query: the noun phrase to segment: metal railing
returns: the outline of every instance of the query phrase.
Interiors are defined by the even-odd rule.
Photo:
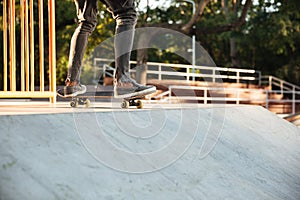
[[[172,85],[168,87],[168,91],[165,91],[154,98],[169,102],[176,101],[200,101],[204,104],[220,104],[233,103],[238,105],[241,104],[250,104],[248,103],[258,104],[263,106],[267,109],[269,109],[272,103],[289,103],[291,106],[291,112],[292,114],[296,113],[296,109],[297,105],[300,106],[300,91],[288,91],[274,90],[254,89],[232,88],[216,88],[208,87],[188,86],[184,86]],[[282,92],[285,95],[289,95],[292,97],[289,99],[284,99]],[[185,90],[190,92],[179,93],[178,90]]]
[[[259,79],[260,73],[254,70],[239,69],[233,68],[210,67],[208,66],[195,66],[183,64],[165,64],[163,63],[147,62],[148,68],[147,75],[157,75],[157,80],[162,80],[166,77],[177,77],[175,76],[185,77],[185,80],[188,81],[193,77],[205,80],[214,83],[224,79],[233,80],[237,83],[239,83],[242,81],[254,81]],[[174,69],[171,72],[170,69]],[[133,69],[132,72],[136,72]]]
[[[243,69],[231,68],[213,67],[207,66],[195,66],[184,64],[169,64],[153,62],[147,62],[148,69],[147,72],[147,77],[160,80],[171,79],[176,79],[180,78],[182,80],[190,81],[193,77],[206,80],[204,81],[215,82],[221,81],[225,79],[229,80],[233,80],[237,83],[240,83],[242,81],[257,81],[258,84],[260,84],[261,76],[261,72],[254,70]],[[94,71],[99,71],[99,67],[101,72],[105,74],[103,66],[104,64],[108,64],[114,62],[112,59],[94,58]],[[130,71],[134,76],[136,71],[134,67]],[[130,61],[131,65],[135,65],[138,63],[135,61]]]
[[[55,0],[48,0],[48,28],[44,28],[44,21],[45,15],[43,11],[44,5],[43,1],[25,0],[18,1],[12,0],[3,0],[3,14],[2,18],[3,24],[3,72],[2,79],[3,85],[0,94],[0,98],[48,98],[54,103],[56,99],[56,59],[55,26]],[[49,74],[47,81],[50,84],[45,86],[45,76],[44,74],[46,70],[45,65],[44,39],[45,31],[48,31],[49,41],[49,57],[48,61],[49,65],[47,70]],[[35,24],[38,24],[39,35],[38,50],[34,47],[38,45],[35,43]],[[16,40],[16,34],[20,35],[20,45]],[[39,59],[38,63],[34,63],[37,57]],[[21,32],[16,33],[18,29]],[[19,6],[15,5],[19,2]],[[19,12],[19,16],[15,14]],[[39,80],[35,80],[37,76]],[[37,81],[40,85],[36,85]],[[38,15],[37,19],[34,18]]]
[[[221,82],[226,79],[238,83],[242,81],[255,81],[258,86],[267,85],[268,89],[254,89],[232,88],[216,88],[208,87],[186,86],[181,86],[175,85],[169,86],[169,90],[157,95],[153,98],[163,101],[170,101],[175,99],[180,100],[190,100],[203,101],[204,104],[213,101],[214,103],[227,102],[238,104],[245,102],[259,102],[269,110],[270,104],[279,103],[289,103],[291,106],[291,113],[295,113],[300,102],[300,87],[280,79],[273,76],[261,76],[261,72],[253,70],[230,68],[211,67],[203,66],[197,66],[178,64],[168,64],[152,62],[147,62],[148,67],[147,74],[148,78],[161,80],[170,79],[175,80],[177,79],[189,81],[192,76],[199,78],[204,78],[205,81],[212,82],[217,82],[217,81]],[[180,89],[193,91],[194,90],[202,90],[205,96],[199,96],[195,95],[191,96],[172,96],[174,89]],[[95,58],[94,61],[94,66],[98,67],[100,62],[104,65],[101,69],[103,74],[107,74],[105,70],[115,70],[102,63],[111,63],[115,60]],[[209,92],[217,92],[225,97],[213,96],[208,96]],[[198,73],[192,73],[192,68],[198,69]],[[135,75],[135,69],[130,69],[133,76]],[[131,61],[131,65],[136,65],[137,61]],[[246,93],[250,94],[251,98],[245,96]],[[275,85],[277,89],[273,89]],[[227,96],[231,94],[231,98]],[[277,93],[277,99],[275,97]]]
[[[203,66],[195,66],[183,64],[171,64],[152,62],[147,62],[148,69],[147,72],[147,77],[160,80],[171,79],[179,79],[189,81],[194,77],[200,79],[211,82],[219,82],[225,79],[229,80],[233,80],[237,83],[244,81],[256,81],[260,86],[261,75],[260,71],[244,69],[230,68],[215,67]],[[94,72],[101,70],[104,75],[103,67],[101,67],[105,64],[109,64],[115,61],[111,59],[94,58]],[[135,76],[136,69],[134,68],[129,71]],[[138,63],[135,61],[130,61],[130,65],[135,65]],[[97,76],[95,73],[95,78]]]
[[[284,91],[300,91],[300,87],[298,86],[283,80],[273,76],[262,76],[261,79],[261,84],[266,85],[269,87],[269,90],[273,90],[274,86],[278,88],[283,92]]]
[[[159,80],[170,79],[178,79],[178,77],[185,80],[189,81],[191,77],[204,78],[205,81],[213,82],[217,82],[219,80],[236,80],[233,82],[239,83],[242,81],[256,81],[257,85],[265,85],[269,86],[269,90],[273,90],[275,85],[280,91],[300,91],[300,87],[278,78],[273,76],[262,76],[260,71],[244,69],[230,68],[213,67],[203,66],[195,66],[183,64],[169,64],[153,62],[147,62],[148,69],[147,72],[148,78],[154,78]],[[100,68],[99,63],[103,63],[108,64],[115,61],[111,59],[95,58],[94,59],[95,72],[97,67]],[[135,69],[130,70],[134,77],[136,71]],[[132,66],[138,63],[135,61],[131,61]],[[197,73],[192,73],[192,68],[196,69]],[[101,72],[105,74],[105,68],[102,68],[103,72]]]

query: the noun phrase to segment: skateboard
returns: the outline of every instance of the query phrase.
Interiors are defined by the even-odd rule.
[[[74,108],[76,108],[80,105],[83,105],[88,108],[88,106],[89,108],[91,103],[89,99],[90,98],[115,98],[112,96],[99,96],[83,94],[72,97],[67,97],[63,95],[63,89],[59,89],[58,91],[57,89],[57,95],[63,98],[67,99],[71,99],[70,102],[70,106]],[[143,103],[141,100],[147,95],[137,95],[135,96],[128,97],[124,98],[121,98],[122,99],[121,108],[126,109],[130,107],[134,106],[139,109],[142,109],[143,107]],[[121,99],[120,98],[116,98],[119,99]]]

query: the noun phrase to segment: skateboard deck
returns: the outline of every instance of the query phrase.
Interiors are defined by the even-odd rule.
[[[141,100],[148,94],[129,96],[131,97],[127,97],[121,98],[123,97],[106,96],[88,95],[86,93],[75,96],[67,96],[67,97],[63,95],[63,89],[59,89],[58,91],[57,89],[57,96],[67,99],[71,99],[70,102],[70,106],[75,108],[79,106],[79,105],[83,105],[86,107],[90,107],[90,102],[89,98],[110,98],[123,99],[121,104],[121,108],[128,108],[134,106],[139,109],[142,109],[143,107],[143,103]]]

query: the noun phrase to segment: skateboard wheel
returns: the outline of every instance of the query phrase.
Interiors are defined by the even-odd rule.
[[[136,103],[136,105],[138,109],[142,109],[143,107],[143,102],[140,100],[139,99]]]
[[[87,107],[87,109],[90,105],[90,100],[88,99],[87,98],[84,102],[85,107]]]
[[[76,107],[74,108],[78,107],[78,101],[76,99],[75,101],[71,101],[70,104],[71,107]]]
[[[121,108],[125,108],[123,109],[128,108],[129,108],[129,102],[127,101],[123,101],[121,104]]]

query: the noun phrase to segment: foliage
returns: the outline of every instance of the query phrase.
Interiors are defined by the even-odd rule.
[[[70,43],[73,33],[77,26],[76,10],[73,0],[68,0],[66,1],[60,2],[60,6],[56,6],[56,25],[57,33],[56,37],[57,41],[57,84],[63,84],[67,74]],[[108,12],[103,12],[106,10],[105,6],[101,3],[97,6],[99,7],[100,13],[98,20],[99,22],[95,29],[93,33],[89,38],[88,45],[86,51],[85,58],[92,53],[95,47],[103,41],[109,37],[113,36],[115,23]],[[85,69],[86,72],[90,70]],[[83,76],[88,76],[87,74]]]
[[[248,25],[243,27],[242,32],[243,34],[240,40],[240,51],[241,59],[243,62],[243,66],[252,68],[263,71],[265,73],[274,75],[299,85],[300,81],[300,33],[300,16],[299,9],[293,9],[299,6],[299,1],[290,1],[286,1],[262,2],[253,8],[251,13],[252,17]]]

